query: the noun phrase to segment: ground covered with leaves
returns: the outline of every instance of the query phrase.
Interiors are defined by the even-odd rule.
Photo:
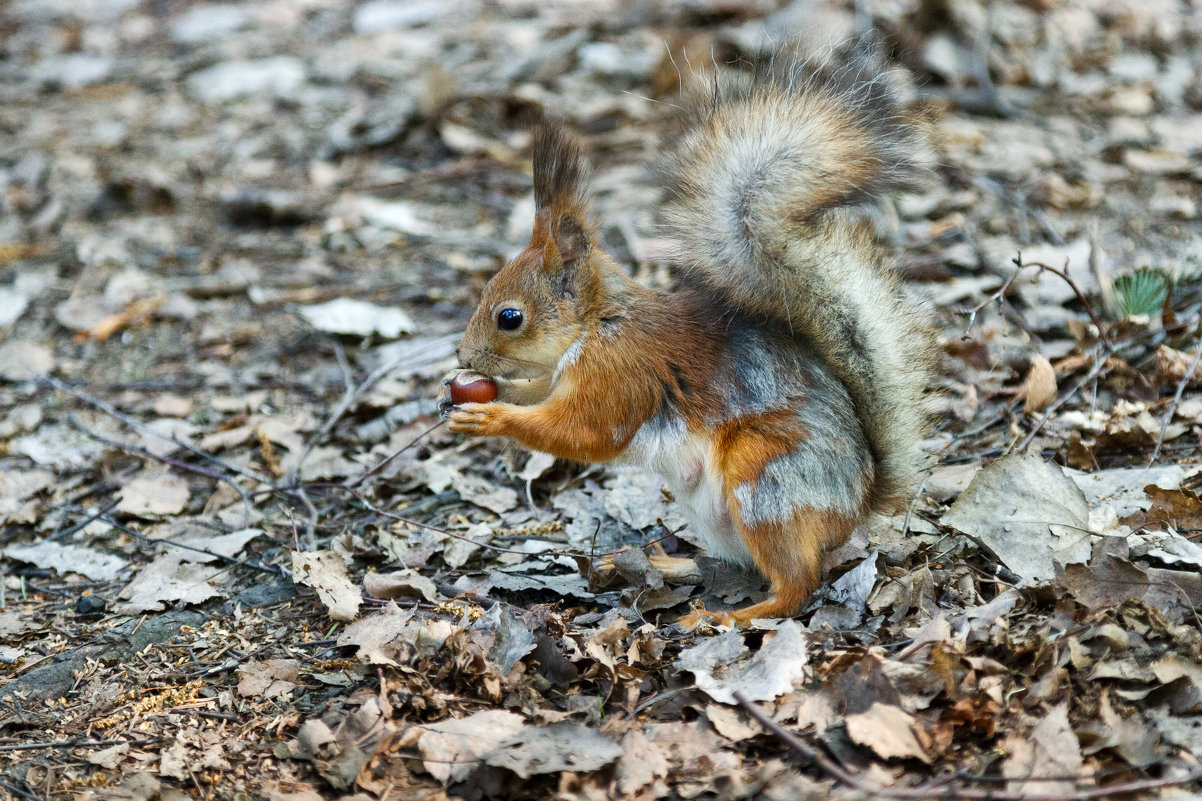
[[[13,0],[0,6],[0,795],[16,798],[241,799],[719,798],[1171,798],[1202,792],[1202,593],[1199,318],[1202,301],[1202,10],[1179,0],[728,2],[277,0],[242,4],[110,0]],[[942,321],[941,399],[928,473],[906,514],[865,527],[828,559],[825,585],[796,620],[684,636],[669,625],[698,601],[713,610],[763,598],[763,583],[697,553],[658,481],[639,473],[570,466],[437,428],[433,397],[484,280],[523,244],[532,218],[528,124],[546,110],[571,119],[598,155],[596,216],[604,244],[646,284],[667,288],[676,280],[659,249],[654,164],[681,69],[735,61],[784,36],[836,42],[870,26],[889,37],[916,110],[931,118],[937,161],[915,191],[880,200],[877,233],[898,249],[910,286],[932,298]],[[663,576],[645,557],[656,552],[697,557],[687,576]]]

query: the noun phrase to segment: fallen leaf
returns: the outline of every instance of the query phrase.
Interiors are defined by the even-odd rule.
[[[394,339],[402,334],[415,332],[416,326],[411,317],[400,308],[378,306],[374,304],[349,298],[338,298],[323,304],[301,307],[297,310],[309,323],[319,330],[330,333],[365,337],[376,334],[386,339]]]
[[[631,729],[624,736],[621,742],[622,753],[618,760],[615,772],[618,789],[622,796],[631,796],[657,780],[665,778],[669,772],[670,766],[661,749],[637,729]]]
[[[1027,736],[1014,731],[1005,738],[1006,758],[1002,761],[1001,772],[1004,777],[1016,779],[1049,779],[1060,776],[1077,776],[1081,771],[1083,761],[1078,740],[1069,722],[1066,704],[1051,709]],[[1075,788],[1073,781],[1039,781],[1039,787],[1042,794],[1073,796]],[[1009,786],[1012,792],[1023,792],[1030,786],[1022,782],[1015,782]]]
[[[331,551],[299,552],[293,552],[292,566],[295,583],[312,587],[317,593],[319,598],[329,611],[332,620],[348,622],[354,619],[362,600],[362,593],[349,579],[346,562],[341,556]]]
[[[121,488],[118,493],[120,501],[116,509],[124,513],[143,517],[179,514],[185,508],[190,497],[190,492],[186,480],[179,476],[168,473],[137,477]]]
[[[1038,581],[1053,578],[1057,565],[1085,562],[1089,557],[1091,542],[1085,496],[1072,480],[1057,466],[1032,455],[1008,455],[1000,458],[978,473],[942,519],[942,523],[980,540],[1010,569],[1027,581]]]
[[[503,710],[484,710],[465,718],[447,720],[425,726],[417,747],[423,757],[425,770],[443,783],[463,781],[475,769],[482,755],[493,751],[503,742],[519,733],[525,725],[521,717]]]
[[[559,723],[546,726],[527,725],[480,756],[485,764],[507,769],[526,779],[533,775],[567,771],[584,772],[596,770],[616,760],[622,753],[622,747],[593,729],[575,723]]]
[[[364,589],[370,597],[394,600],[400,598],[410,598],[419,597],[433,604],[438,598],[438,591],[434,581],[411,571],[405,571],[386,574],[368,572],[363,576]]]
[[[263,662],[249,661],[238,668],[237,673],[240,679],[237,689],[239,694],[244,697],[254,697],[267,700],[277,697],[294,689],[299,677],[299,671],[302,664],[298,659],[271,659]]]
[[[40,568],[55,570],[58,574],[77,573],[96,581],[110,581],[115,579],[120,571],[124,569],[128,563],[119,557],[78,546],[65,546],[55,542],[44,540],[35,544],[7,546],[2,552],[5,557],[33,564]]]
[[[881,759],[914,758],[929,764],[932,760],[919,743],[914,730],[916,719],[903,709],[894,705],[875,702],[864,712],[846,715],[845,722],[848,735],[855,743],[871,748]]]
[[[30,380],[43,373],[50,373],[54,368],[54,358],[49,348],[27,340],[10,340],[0,345],[0,378],[13,382]]]
[[[122,589],[118,596],[124,602],[117,605],[118,610],[128,615],[151,611],[160,611],[171,605],[184,605],[197,604],[224,593],[215,584],[228,578],[228,571],[225,567],[199,564],[188,558],[188,553],[177,549],[172,549],[155,558],[151,563],[142,568],[134,579]]]
[[[1057,388],[1055,372],[1049,360],[1041,355],[1037,354],[1032,357],[1030,370],[1018,394],[1024,398],[1024,411],[1029,414],[1044,411],[1057,396]]]
[[[674,665],[679,669],[691,671],[698,687],[716,701],[728,704],[736,703],[733,695],[736,690],[752,701],[774,700],[778,696],[791,691],[795,680],[802,676],[807,662],[806,637],[800,625],[791,619],[782,622],[771,638],[767,639],[756,653],[748,659],[743,659],[748,650],[739,631],[730,631],[683,650]]]

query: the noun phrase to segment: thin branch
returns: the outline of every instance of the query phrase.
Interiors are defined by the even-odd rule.
[[[110,512],[119,504],[119,500],[113,499],[100,507],[99,509],[82,520],[47,536],[45,539],[51,541],[63,538],[71,535],[81,530],[91,523],[99,519]]]
[[[0,752],[8,752],[62,747],[66,748],[111,746],[117,743],[113,741],[100,741],[77,739],[7,745],[0,745]]]
[[[311,443],[301,460],[308,455],[309,451],[329,433],[337,423],[372,386],[407,359],[413,358],[411,353],[402,352],[372,370],[357,387],[350,388],[349,375],[345,381],[347,388],[340,402],[326,422],[312,438]],[[299,479],[299,461],[298,466],[291,476],[293,483]],[[339,362],[341,363],[346,359],[344,353]],[[341,352],[340,346],[336,351],[336,355]]]
[[[339,484],[309,485],[343,491],[350,494],[367,510],[398,522],[433,531],[477,546],[493,552],[531,555],[529,551],[503,548],[462,535],[448,529],[407,517],[379,508],[366,499],[361,493],[349,487]],[[614,555],[626,549],[625,547],[617,550],[603,553],[591,554],[576,550],[568,550],[552,549],[540,551],[540,555],[549,555],[575,557],[601,557]],[[674,532],[669,533],[640,545],[637,547],[645,547],[673,536]]]
[[[405,445],[390,454],[360,476],[348,480],[344,483],[345,487],[350,488],[359,484],[380,470],[395,458],[412,447],[443,424],[445,420],[439,419],[438,421],[422,432]]]
[[[875,786],[850,771],[773,720],[737,690],[733,694],[735,701],[754,719],[770,733],[803,757],[813,763],[829,777],[854,789],[874,797],[901,799],[967,799],[971,801],[1074,801],[1147,792],[1159,788],[1184,785],[1202,778],[1202,766],[1195,766],[1179,777],[1141,780],[1103,786],[1079,788],[1068,794],[1059,793],[1053,794],[995,788],[981,789],[947,786],[951,780],[947,778],[916,787],[897,787]],[[1018,784],[1057,780],[1051,777],[1007,778],[1010,783]],[[1071,779],[1075,782],[1081,781],[1083,777]]]
[[[330,339],[343,377],[344,393],[338,405],[322,427],[312,436],[290,472],[289,477],[289,485],[297,485],[302,466],[314,449],[329,433],[345,413],[350,409],[356,398],[356,390],[352,377],[352,371],[343,348],[336,339]]]
[[[113,417],[143,434],[161,439],[219,466],[229,472],[239,474],[263,484],[272,485],[271,480],[251,470],[227,463],[200,448],[173,436],[169,436],[155,430],[146,424],[122,412],[110,404],[62,381],[46,373],[38,373],[39,380],[71,395],[89,405]]]
[[[111,517],[103,516],[99,519],[128,535],[143,541],[177,548],[202,554],[232,566],[242,566],[263,572],[284,577],[289,577],[288,571],[281,567],[238,559],[201,548],[167,539],[151,537],[119,522]]]
[[[980,311],[1004,295],[1017,277],[1021,272],[1021,267],[1010,274],[999,288],[988,296],[981,302],[968,311],[969,317],[964,331],[961,336],[962,340],[967,339]]]
[[[1167,410],[1162,419],[1155,448],[1146,468],[1151,468],[1157,460],[1162,450],[1167,428],[1179,405],[1185,390],[1195,371],[1202,356],[1202,338],[1199,338],[1193,359],[1178,384],[1173,398]]]
[[[1036,435],[1055,412],[1089,382],[1097,376],[1108,361],[1108,357],[1104,355],[1099,355],[1088,373],[1075,385],[1047,409],[1032,429],[1015,450],[1024,452]]]
[[[237,483],[231,477],[162,455],[156,454],[142,446],[111,439],[92,430],[82,424],[74,414],[69,414],[68,423],[87,436],[118,450],[137,456],[157,461],[180,470],[194,473],[230,485],[240,496],[246,509],[246,521],[248,525],[254,508],[249,494]]]
[[[1077,284],[1068,274],[1069,263],[1067,259],[1063,270],[1055,268],[1041,262],[1023,262],[1021,252],[1012,261],[1020,271],[1023,267],[1035,267],[1052,273],[1067,283],[1082,304],[1093,324],[1097,328],[1099,338],[1106,346],[1108,351],[1113,349],[1112,344],[1107,336],[1106,327],[1096,313],[1091,303]]]

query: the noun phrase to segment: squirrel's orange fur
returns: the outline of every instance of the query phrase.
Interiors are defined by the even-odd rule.
[[[923,313],[900,289],[887,256],[843,207],[898,184],[920,145],[867,58],[812,66],[781,56],[760,66],[752,77],[715,79],[693,95],[682,137],[667,170],[677,190],[669,215],[683,276],[682,289],[666,294],[643,288],[600,249],[587,220],[589,171],[579,141],[560,125],[546,124],[535,131],[533,150],[536,218],[529,246],[491,280],[459,348],[462,366],[504,380],[536,380],[546,397],[454,407],[447,416],[452,430],[472,435],[511,437],[527,447],[579,462],[631,462],[664,475],[696,535],[717,557],[756,566],[772,583],[772,598],[720,618],[739,622],[794,613],[819,585],[823,553],[840,544],[869,513],[895,507],[918,470],[917,442],[927,421],[924,394],[931,369],[931,342]]]

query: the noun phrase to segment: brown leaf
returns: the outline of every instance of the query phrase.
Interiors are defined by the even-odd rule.
[[[848,735],[854,742],[866,746],[883,759],[902,758],[914,758],[929,764],[931,760],[915,735],[915,718],[900,707],[879,703],[872,704],[865,712],[847,715],[845,721]]]
[[[1024,398],[1024,411],[1029,414],[1043,411],[1053,402],[1057,394],[1057,388],[1055,371],[1048,359],[1036,353],[1032,358],[1029,372],[1019,392],[1020,396]]]
[[[279,696],[295,688],[302,662],[292,659],[273,659],[263,662],[251,661],[238,668],[239,677],[238,692],[244,697],[256,697],[266,700]]]
[[[328,608],[331,619],[341,621],[354,620],[362,600],[361,591],[349,580],[346,563],[341,556],[331,551],[299,552],[293,552],[292,565],[295,583],[312,587],[324,605]]]
[[[120,489],[118,495],[120,499],[117,509],[122,512],[143,517],[178,514],[184,509],[190,497],[190,492],[186,480],[179,476],[168,473],[143,476],[133,480]]]
[[[1083,762],[1079,742],[1069,723],[1066,704],[1050,709],[1049,714],[1038,723],[1028,736],[1012,731],[1006,738],[1005,745],[1008,755],[1002,764],[1001,773],[1008,778],[1021,779],[1039,778],[1044,779],[1056,776],[1076,776],[1081,770]],[[1054,782],[1039,782],[1040,792],[1047,795],[1060,794],[1071,797],[1075,788],[1072,781]],[[1010,786],[1012,791],[1021,792],[1029,786],[1017,781]]]

